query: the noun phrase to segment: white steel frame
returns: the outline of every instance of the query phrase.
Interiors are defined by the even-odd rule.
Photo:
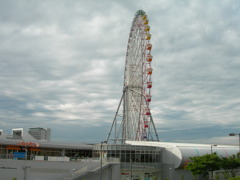
[[[121,99],[113,122],[106,141],[112,140],[117,141],[133,140],[137,141],[148,140],[155,140],[159,141],[155,126],[150,112],[149,103],[150,103],[149,96],[151,99],[151,88],[148,87],[148,83],[151,83],[151,75],[148,71],[151,67],[151,62],[147,61],[147,55],[150,55],[151,51],[146,48],[149,43],[150,45],[150,38],[146,38],[147,35],[149,35],[149,30],[145,30],[148,23],[145,12],[140,9],[136,14],[132,24],[129,37],[125,64],[124,81],[123,94]],[[109,139],[114,127],[115,133],[113,139]],[[122,121],[118,124],[117,118],[120,116]],[[122,108],[123,114],[119,115],[121,106],[122,104]]]

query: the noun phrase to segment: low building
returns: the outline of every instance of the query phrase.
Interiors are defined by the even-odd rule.
[[[65,143],[41,141],[36,140],[32,141],[21,139],[6,138],[0,136],[0,170],[1,178],[6,179],[11,179],[14,177],[21,180],[29,179],[34,180],[38,180],[42,179],[47,180],[74,180],[83,179],[87,176],[87,179],[99,179],[100,175],[105,179],[109,179],[110,176],[112,180],[118,180],[120,177],[120,164],[117,159],[107,160],[92,157],[93,144],[81,143]]]
[[[183,143],[158,142],[142,141],[129,141],[125,142],[134,146],[140,146],[144,147],[148,146],[153,147],[157,147],[162,148],[161,155],[161,174],[159,178],[162,180],[166,179],[173,180],[179,180],[183,178],[186,180],[191,180],[195,179],[191,173],[191,172],[184,169],[184,168],[188,163],[190,161],[190,157],[201,156],[206,154],[217,153],[219,156],[224,157],[228,157],[234,154],[236,155],[239,151],[238,146],[222,145],[203,144]],[[201,180],[201,177],[198,177],[199,180]]]
[[[204,155],[215,152],[221,156],[226,157],[238,153],[238,146],[215,145],[207,144],[170,143],[168,142],[134,141],[128,141],[124,144],[109,144],[103,143],[99,144],[75,143],[64,143],[33,140],[7,138],[6,136],[0,136],[0,172],[4,179],[10,179],[13,177],[20,179],[42,179],[46,180],[69,179],[76,180],[80,179],[97,180],[101,179],[116,180],[166,180],[179,180],[181,179],[190,180],[194,179],[190,171],[184,169],[191,157]],[[201,180],[201,176],[197,179]]]

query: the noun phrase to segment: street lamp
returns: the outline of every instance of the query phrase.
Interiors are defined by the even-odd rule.
[[[101,153],[100,151],[100,180],[102,180],[102,163],[103,165],[102,158],[103,154],[102,151],[102,147],[103,143],[107,143],[107,141],[102,141],[100,147],[101,151],[100,149]]]
[[[215,144],[213,145],[211,145],[211,155],[213,152],[213,146],[218,146]]]
[[[215,144],[213,145],[211,145],[211,155],[213,152],[213,146],[218,146]],[[211,171],[211,179],[209,180],[213,180],[213,171]]]
[[[238,134],[239,138],[239,153],[240,151],[240,133],[229,133],[229,136],[237,136]]]

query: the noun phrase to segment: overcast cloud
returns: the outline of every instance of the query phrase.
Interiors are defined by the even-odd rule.
[[[161,141],[195,142],[202,143],[229,143],[238,144],[237,137],[227,137],[230,132],[239,133],[240,99],[240,0],[198,0],[194,1],[184,0],[119,1],[115,0],[105,0],[101,1],[93,0],[86,1],[80,0],[10,0],[0,0],[0,128],[9,133],[12,128],[48,127],[52,129],[52,141],[91,142],[99,142],[105,139],[116,111],[122,94],[125,57],[129,33],[132,21],[136,11],[142,9],[147,13],[151,28],[153,51],[153,73],[152,77],[153,83],[151,108],[156,127]]]

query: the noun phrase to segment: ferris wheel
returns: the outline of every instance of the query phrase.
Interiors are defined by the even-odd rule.
[[[122,141],[129,140],[140,141],[151,140],[155,140],[159,141],[155,126],[150,112],[151,92],[152,84],[151,77],[153,70],[151,66],[152,58],[151,52],[152,48],[151,40],[150,27],[148,24],[147,14],[142,10],[136,11],[136,13],[131,26],[127,49],[125,65],[124,77],[123,94],[121,99],[113,122],[108,135],[107,140],[108,142],[114,128],[115,132],[112,140],[116,141],[120,140]],[[119,124],[117,119],[120,117],[122,118]],[[122,112],[122,115],[119,114]]]

